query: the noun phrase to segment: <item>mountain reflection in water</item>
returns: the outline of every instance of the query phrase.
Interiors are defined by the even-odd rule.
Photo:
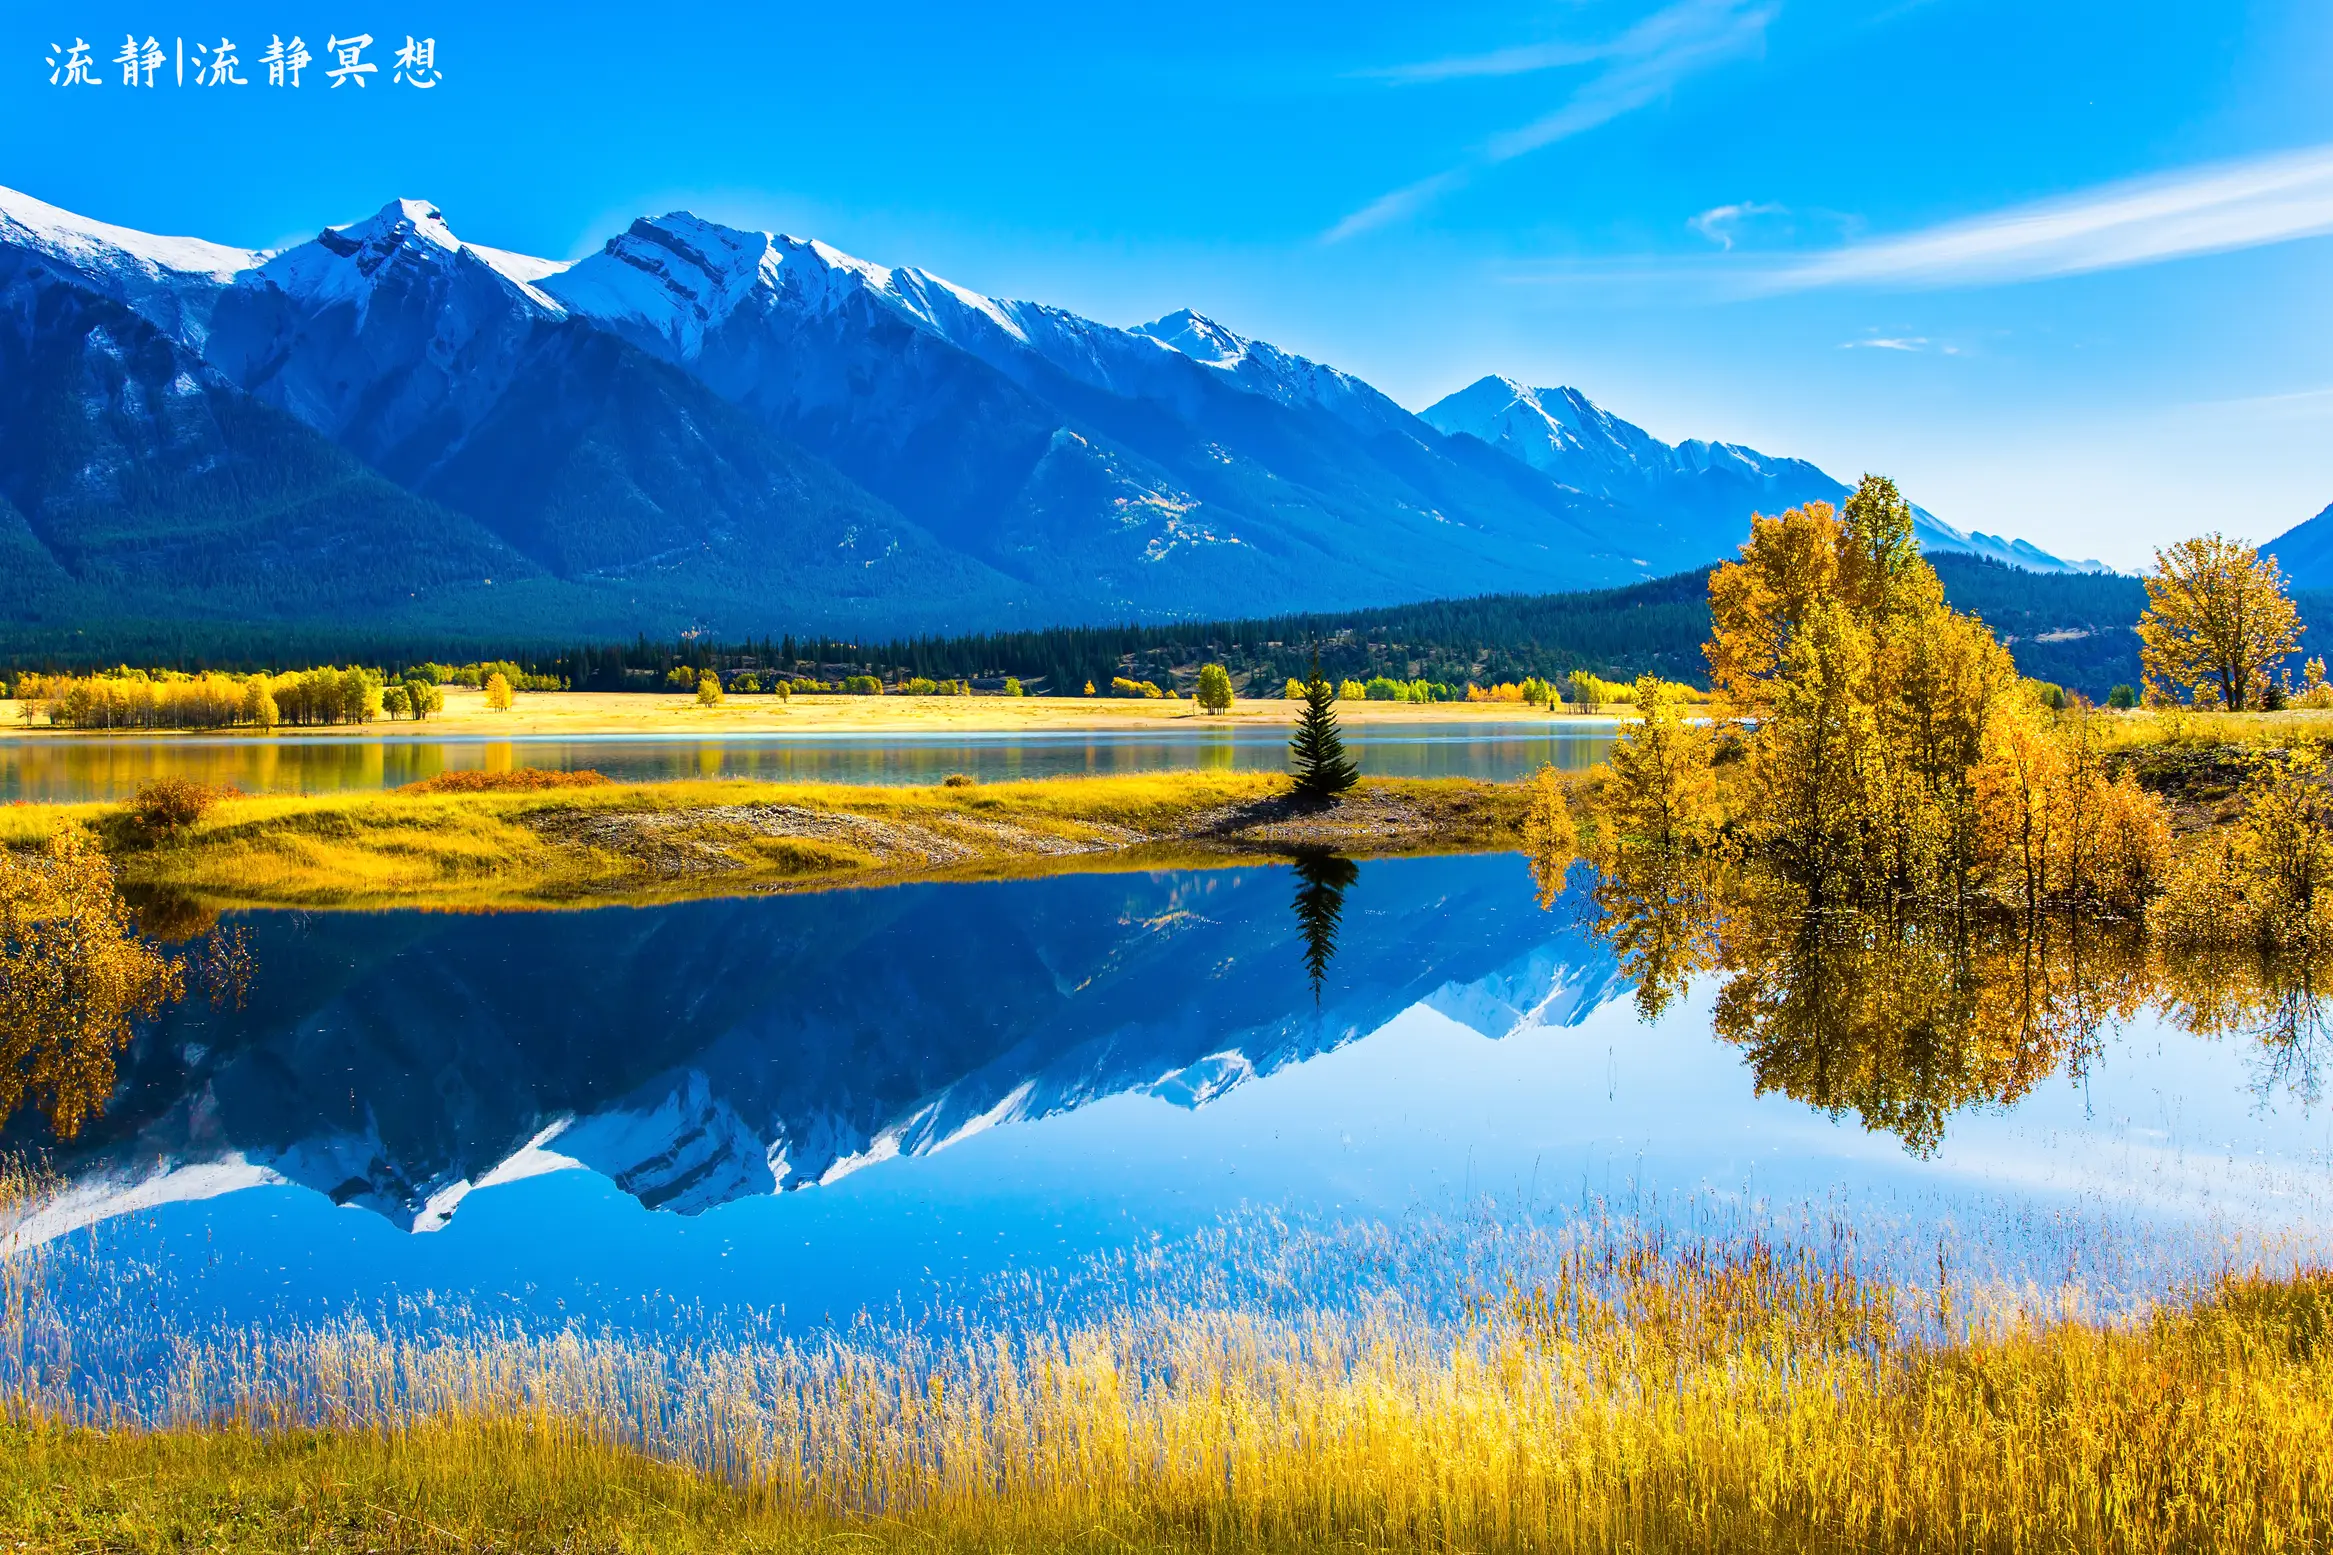
[[[1496,1038],[1523,1022],[1567,1024],[1622,992],[1610,958],[1587,932],[1539,913],[1518,860],[1504,857],[1426,860],[1362,874],[1349,860],[1308,859],[1297,872],[1300,910],[1291,914],[1288,866],[1062,877],[1017,883],[916,886],[634,909],[500,915],[259,913],[244,921],[258,970],[241,1011],[181,1006],[132,1044],[112,1106],[58,1160],[97,1202],[152,1201],[156,1178],[206,1169],[219,1184],[289,1180],[421,1230],[444,1222],[470,1187],[580,1163],[651,1207],[691,1214],[734,1199],[831,1181],[875,1160],[926,1152],[976,1131],[1135,1091],[1194,1107],[1243,1082],[1339,1046],[1422,1003]]]
[[[2327,1032],[2315,969],[2240,956],[2167,956],[2114,929],[2017,918],[1947,919],[1794,912],[1722,878],[1602,878],[1582,864],[1547,912],[1515,856],[1431,858],[1365,865],[1326,855],[1283,865],[905,887],[635,909],[496,915],[259,913],[237,920],[254,973],[241,1008],[188,1001],[145,1030],[123,1056],[110,1106],[55,1156],[72,1185],[57,1224],[86,1224],[138,1206],[272,1182],[300,1185],[418,1231],[445,1225],[469,1190],[563,1168],[586,1167],[647,1207],[692,1215],[730,1201],[833,1182],[864,1166],[1128,1094],[1192,1108],[1426,1009],[1490,1038],[1575,1023],[1621,997],[1666,1028],[1680,994],[1709,984],[1715,1032],[1747,1061],[1736,1094],[1780,1095],[1899,1139],[1915,1160],[1937,1151],[1960,1111],[2017,1105],[2053,1074],[2082,1074],[2114,1027],[2151,1013],[2198,1037],[2243,1036],[2253,1081],[2312,1101]],[[1586,1097],[1552,1092],[1542,1104],[1558,1138]],[[1744,1115],[1745,1141],[1795,1137]],[[36,1142],[35,1120],[17,1119],[15,1143]]]

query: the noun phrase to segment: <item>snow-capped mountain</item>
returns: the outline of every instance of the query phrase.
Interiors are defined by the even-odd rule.
[[[1472,436],[1512,455],[1564,484],[1654,516],[1666,524],[1671,543],[1716,558],[1738,543],[1749,511],[1775,512],[1813,500],[1839,502],[1852,488],[1807,461],[1773,456],[1740,445],[1694,439],[1673,445],[1610,413],[1573,387],[1537,388],[1489,375],[1427,408],[1422,417],[1444,432]],[[2041,572],[2097,572],[2106,570],[2098,561],[2066,562],[2026,542],[1961,531],[1915,505],[1915,535],[1927,550],[1966,552]]]
[[[1540,576],[1621,580],[1644,571],[1606,537],[1603,506],[1487,464],[1381,397],[1376,426],[1354,412],[1360,389],[1322,368],[1318,395],[1300,392],[1310,366],[1265,348],[1245,353],[1251,368],[1227,371],[1220,351],[1203,362],[1151,334],[1109,326],[1039,303],[994,299],[922,270],[874,265],[812,240],[744,231],[678,214],[639,221],[597,253],[541,283],[567,309],[678,365],[778,433],[811,449],[948,541],[1034,586],[1129,610],[1186,609],[1194,595],[1283,601],[1320,590],[1355,599],[1481,585],[1507,567]]]
[[[199,351],[208,328],[210,307],[235,277],[265,261],[265,253],[235,248],[195,238],[162,237],[90,220],[15,191],[0,187],[0,260],[20,276],[47,268],[62,280],[132,309],[156,327]]]
[[[56,1161],[73,1183],[53,1231],[152,1203],[266,1183],[295,1183],[423,1232],[443,1225],[470,1191],[550,1169],[589,1168],[652,1208],[694,1214],[738,1198],[829,1184],[882,1160],[926,1155],[986,1130],[1133,1093],[1193,1107],[1372,1032],[1421,1003],[1495,1040],[1518,1030],[1573,1024],[1628,989],[1608,948],[1534,905],[1511,856],[1369,865],[1356,885],[1324,1002],[1314,1005],[1283,869],[1070,877],[1018,885],[933,887],[570,916],[550,925],[529,914],[454,923],[429,918],[250,920],[257,969],[245,1012],[183,1008],[126,1053],[120,1095]],[[1428,910],[1442,927],[1422,944],[1413,925]]]
[[[548,273],[539,263],[468,246],[455,237],[436,208],[399,199],[364,221],[327,230],[239,274],[216,306],[204,356],[262,401],[283,409],[407,485],[417,485],[483,421],[563,310],[519,275]]]
[[[1631,582],[1713,561],[1738,543],[1751,509],[1839,489],[1814,467],[1720,444],[1663,444],[1567,391],[1543,394],[1488,379],[1420,418],[1348,374],[1244,337],[1187,309],[1130,329],[855,258],[821,242],[727,227],[684,213],[642,219],[572,266],[465,241],[435,205],[407,198],[275,254],[134,233],[0,189],[0,366],[0,562],[0,612],[21,625],[89,617],[160,621],[260,615],[433,636],[936,627],[1354,606],[1514,589],[1551,591]],[[1923,538],[2037,566],[2056,564],[2037,550],[1930,526]],[[309,498],[351,478],[365,471],[363,512]],[[260,544],[276,581],[262,591],[237,548]],[[209,430],[179,424],[199,398]]]

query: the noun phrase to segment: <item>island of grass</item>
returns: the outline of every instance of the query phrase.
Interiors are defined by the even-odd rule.
[[[185,795],[175,815],[131,804],[19,805],[0,810],[0,845],[33,846],[63,825],[87,825],[100,839],[127,894],[170,897],[208,908],[530,908],[630,903],[928,879],[994,878],[1075,869],[1142,867],[1329,850],[1360,856],[1494,850],[1518,846],[1526,800],[1522,788],[1461,779],[1369,779],[1334,803],[1301,802],[1280,775],[1197,772],[1043,779],[980,786],[965,779],[918,787],[715,780],[627,784],[523,769],[507,774],[451,773],[401,790],[309,796]]]

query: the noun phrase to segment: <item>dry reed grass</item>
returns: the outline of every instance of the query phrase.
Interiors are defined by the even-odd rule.
[[[842,1544],[953,1549],[2209,1551],[2325,1549],[2333,1522],[2333,1281],[2311,1273],[2221,1275],[2188,1299],[2120,1319],[2079,1311],[2079,1299],[1891,1281],[1845,1240],[1795,1247],[1757,1233],[1696,1237],[1612,1223],[1573,1227],[1561,1255],[1438,1316],[1390,1285],[1352,1303],[1139,1297],[1091,1314],[750,1340],[676,1332],[661,1340],[480,1325],[422,1334],[365,1322],[184,1337],[151,1385],[96,1407],[57,1386],[60,1338],[18,1318],[11,1437],[0,1457],[0,1520],[33,1544],[114,1547],[791,1549]],[[1410,1252],[1391,1231],[1369,1254],[1401,1267]]]

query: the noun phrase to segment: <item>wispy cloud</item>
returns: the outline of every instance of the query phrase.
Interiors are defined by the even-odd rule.
[[[2300,420],[2312,420],[2333,417],[2333,386],[2305,390],[2199,402],[2193,408],[2201,410],[2234,411],[2253,417]]]
[[[1550,43],[1394,68],[1376,73],[1387,80],[1415,83],[1514,75],[1594,63],[1605,66],[1545,116],[1489,139],[1453,167],[1388,193],[1338,222],[1324,237],[1333,243],[1412,214],[1481,171],[1598,127],[1660,98],[1684,77],[1763,48],[1765,30],[1780,8],[1780,0],[1675,0],[1608,42],[1597,44]]]
[[[1833,286],[1939,287],[2006,283],[2110,270],[2333,233],[2333,144],[2105,185],[2064,198],[2028,204],[1890,239],[1854,244],[1775,267],[1755,285],[1761,291],[1791,291]]]
[[[1763,217],[1784,217],[1790,214],[1788,208],[1778,203],[1747,201],[1714,207],[1688,219],[1687,226],[1729,252],[1734,247],[1737,236],[1745,225]]]
[[[1909,336],[1901,337],[1886,337],[1874,336],[1858,340],[1843,342],[1839,349],[1878,349],[1902,352],[1922,352],[1928,349],[1929,342],[1926,337]]]

